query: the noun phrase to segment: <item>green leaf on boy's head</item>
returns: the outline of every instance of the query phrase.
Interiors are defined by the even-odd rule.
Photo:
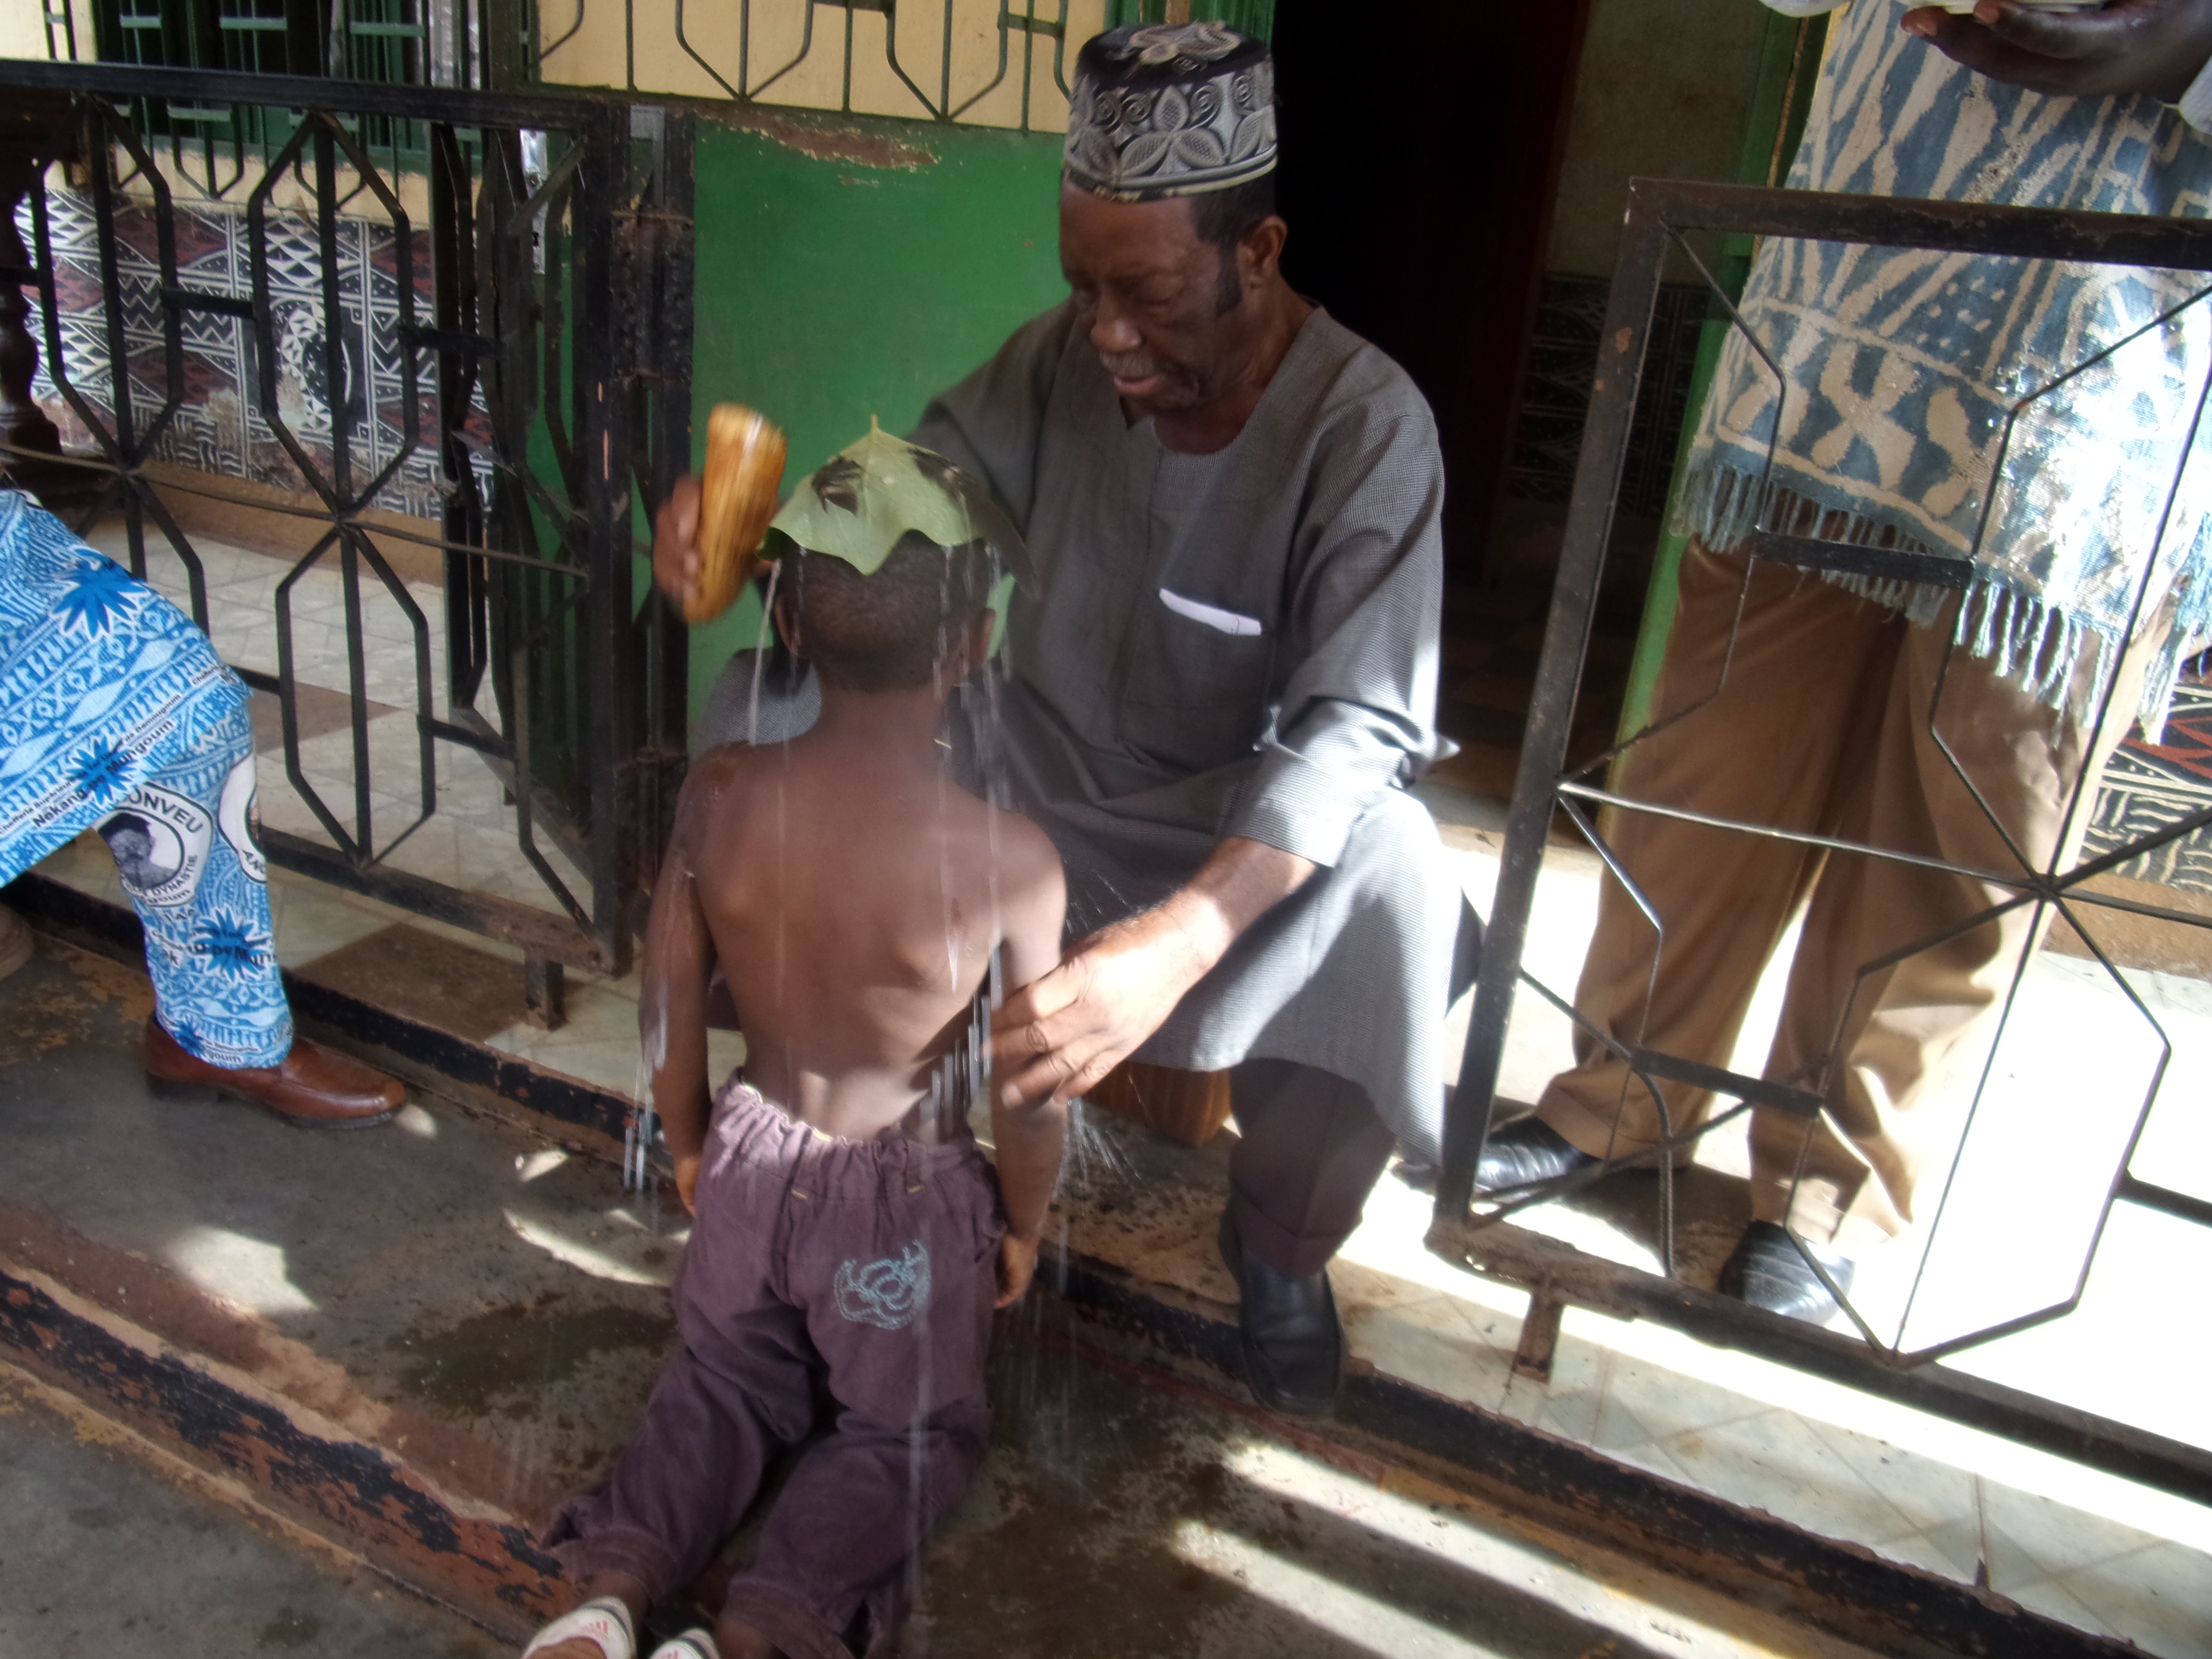
[[[802,549],[845,560],[865,575],[875,574],[904,535],[912,531],[942,547],[958,547],[978,538],[962,474],[946,459],[883,432],[872,421],[872,431],[803,479],[770,526]]]

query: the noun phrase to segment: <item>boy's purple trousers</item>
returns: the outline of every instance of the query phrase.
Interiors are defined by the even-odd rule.
[[[724,1613],[757,1629],[793,1659],[851,1659],[853,1638],[869,1656],[888,1651],[908,1603],[922,1540],[967,1485],[987,1448],[985,1367],[1001,1231],[994,1185],[972,1140],[928,1146],[900,1134],[866,1142],[836,1139],[798,1124],[734,1078],[718,1099],[695,1198],[696,1219],[674,1293],[684,1350],[657,1382],[639,1429],[605,1483],[562,1503],[545,1536],[572,1578],[617,1569],[643,1580],[657,1601],[684,1589],[707,1567],[747,1515],[771,1456],[826,1425],[832,1431],[805,1453],[769,1511],[753,1561],[732,1581]],[[825,1390],[833,1419],[817,1416]]]

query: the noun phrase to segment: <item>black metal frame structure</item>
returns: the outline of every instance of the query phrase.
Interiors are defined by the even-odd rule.
[[[0,88],[69,96],[68,110],[37,162],[69,167],[92,207],[104,280],[107,410],[81,392],[58,323],[56,264],[43,186],[33,185],[29,262],[0,272],[41,300],[46,371],[99,447],[65,457],[0,445],[8,459],[93,480],[92,508],[123,515],[135,574],[145,575],[149,525],[184,564],[195,621],[210,623],[201,560],[147,471],[157,440],[187,401],[183,323],[192,313],[237,319],[254,346],[253,407],[309,486],[311,503],[285,508],[322,531],[276,589],[277,672],[240,669],[242,679],[282,701],[287,774],[329,839],[267,833],[272,862],[523,947],[535,987],[565,963],[623,972],[685,752],[685,630],[656,592],[640,599],[632,528],[690,464],[691,121],[680,112],[606,98],[524,95],[226,72],[17,61],[0,63]],[[344,210],[390,226],[396,271],[404,449],[372,470],[353,453],[349,420],[334,410],[327,449],[305,443],[280,399],[267,237],[279,185],[304,195],[319,262],[323,318],[344,312],[337,228]],[[514,804],[517,842],[561,912],[404,872],[383,860],[436,811],[440,743],[490,767]],[[210,195],[245,214],[252,252],[250,294],[187,288],[178,276],[175,197],[150,137],[180,105],[266,146]],[[290,603],[296,585],[317,565],[336,568],[344,592],[355,799],[325,802],[303,773]],[[364,583],[380,586],[413,630],[417,817],[392,835],[374,821],[362,613]],[[149,352],[129,337],[117,292],[118,216],[127,208],[150,216],[160,261],[158,380],[145,384]],[[414,532],[368,514],[400,460],[421,449],[437,456],[444,512]],[[378,549],[378,539],[434,550],[443,568],[444,617],[434,622]],[[167,470],[160,486],[268,509],[220,477]],[[333,327],[310,349],[326,388],[356,375]],[[372,118],[414,138],[379,159],[358,132]],[[447,657],[443,712],[429,665],[431,629],[441,627]],[[538,846],[544,833],[584,875],[574,892]],[[545,176],[525,172],[524,137],[545,136]],[[428,224],[415,227],[403,198],[428,196]]]
[[[507,88],[537,80],[538,66],[581,33],[594,0],[345,0],[328,8],[309,0],[98,0],[94,13],[99,50],[108,62],[311,73],[327,61],[331,73],[385,81]],[[957,122],[1018,74],[1021,94],[1017,129],[1031,131],[1031,88],[1039,69],[1048,70],[1061,97],[1068,95],[1069,0],[946,0],[928,33],[929,62],[912,66],[900,58],[900,8],[895,0],[805,0],[778,8],[767,0],[738,0],[733,8],[712,7],[719,21],[734,16],[737,46],[734,61],[715,59],[691,34],[698,21],[698,0],[673,0],[673,46],[732,102],[772,101],[775,88],[820,50],[836,54],[842,112],[851,113],[858,13],[884,19],[884,63],[915,103],[901,115],[939,123]],[[954,38],[980,15],[988,15],[996,38],[995,70],[981,85],[954,87]],[[639,85],[641,23],[635,0],[602,0],[622,6],[623,89],[630,95],[654,91]],[[72,15],[49,14],[48,57],[72,60],[94,43],[79,41]],[[798,46],[763,64],[756,35],[782,34],[794,9],[798,13]],[[824,5],[843,15],[819,31],[816,11]],[[204,118],[189,104],[176,117],[187,129]],[[1109,0],[1108,19],[1142,6]],[[781,13],[769,23],[756,13]]]
[[[1556,811],[1571,822],[1606,861],[1611,878],[1626,880],[1584,805],[1693,817],[1608,789],[1604,774],[1613,759],[1658,727],[1649,725],[1596,759],[1568,768],[1568,739],[1656,296],[1671,252],[1698,259],[1689,233],[1723,233],[2212,272],[2212,222],[1639,180],[1632,184],[1620,258],[1503,848],[1502,866],[1445,1145],[1431,1247],[1534,1292],[1522,1347],[1548,1348],[1565,1302],[1659,1320],[1711,1342],[1741,1348],[2204,1502],[2212,1500],[2212,1452],[1970,1376],[1939,1363],[1947,1355],[2066,1315],[2077,1305],[2113,1204],[2142,1205],[2199,1224],[2212,1224],[2212,1203],[2135,1176],[2128,1167],[2166,1069],[2161,1057],[2112,1180],[2070,1295],[2031,1313],[1916,1350],[1883,1341],[1839,1290],[1838,1298],[1860,1328],[1856,1338],[1784,1319],[1686,1285],[1673,1276],[1670,1152],[1758,1106],[1814,1119],[1823,1110],[1824,1093],[1737,1073],[1618,1038],[1574,1011],[1571,1000],[1523,972],[1522,956],[1546,842]],[[1476,1206],[1475,1172],[1490,1127],[1508,1018],[1524,983],[1619,1057],[1663,1105],[1660,1079],[1705,1087],[1735,1103],[1696,1127],[1666,1131],[1662,1146]],[[1517,1211],[1579,1188],[1620,1168],[1656,1166],[1662,1276],[1602,1261],[1506,1222]],[[2209,808],[2142,841],[2067,869],[1954,870],[2008,890],[2008,899],[1912,948],[1922,949],[2025,905],[2073,918],[2078,907],[2104,906],[2203,927],[2207,918],[2090,890],[2082,884],[2137,855],[2212,823]],[[1905,580],[1955,581],[1956,561],[1759,532],[1749,547],[1754,559]],[[1719,830],[1955,869],[1905,852],[1717,819],[1696,818]],[[2083,927],[2081,934],[2160,1039],[2158,1024]],[[2125,720],[2107,693],[2098,718]],[[1741,327],[1735,308],[1716,285],[1715,301]],[[2021,399],[2016,419],[2048,386]]]

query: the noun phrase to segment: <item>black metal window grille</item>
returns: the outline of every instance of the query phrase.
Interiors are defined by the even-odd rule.
[[[1219,21],[1261,39],[1270,38],[1277,7],[1276,0],[1212,0],[1212,3],[1192,3],[1192,0],[1108,0],[1105,27],[1196,21]]]
[[[100,58],[107,61],[267,73],[320,74],[326,69],[328,16],[308,0],[95,0],[92,15]]]
[[[1579,443],[1601,349],[1607,283],[1601,278],[1554,272],[1544,276],[1516,427],[1510,489],[1515,498],[1562,503],[1571,495]],[[1625,512],[1654,520],[1663,516],[1685,421],[1691,412],[1690,392],[1709,305],[1703,285],[1668,283],[1661,290],[1652,356],[1633,427],[1620,503]]]
[[[161,469],[164,441],[205,410],[204,352],[243,344],[247,381],[234,389],[306,489],[295,513],[323,532],[274,592],[276,663],[240,665],[241,678],[280,700],[286,775],[320,833],[268,833],[271,861],[519,945],[534,959],[623,970],[683,744],[684,636],[657,598],[635,605],[631,527],[689,459],[690,125],[683,118],[612,101],[544,99],[169,69],[0,64],[10,95],[66,94],[39,164],[41,177],[73,173],[88,229],[72,255],[45,190],[30,194],[27,262],[2,272],[38,306],[41,365],[83,443],[62,458],[9,449],[10,461],[68,468],[97,481],[100,508],[121,515],[135,574],[160,546],[183,565],[195,621],[210,623],[204,561],[154,485],[260,505],[213,477]],[[283,116],[290,135],[219,198],[243,225],[244,292],[179,258],[180,205],[136,112],[183,104]],[[434,815],[455,766],[489,768],[512,802],[514,842],[556,908],[410,872],[396,856]],[[295,599],[312,574],[336,574],[343,601],[349,786],[336,794],[303,765]],[[372,743],[369,653],[362,617],[371,598],[407,619],[406,757]],[[405,465],[434,457],[439,512],[415,532],[364,518]],[[405,179],[359,136],[370,118],[419,125],[428,175]],[[378,549],[395,538],[434,556],[442,575],[428,606]],[[378,304],[388,311],[388,349],[362,322]],[[348,236],[368,236],[369,258],[348,259]],[[362,437],[369,419],[391,428],[374,444]],[[542,177],[524,158],[542,144]]]
[[[2212,927],[2212,917],[2099,893],[2088,881],[2212,825],[2212,808],[2200,808],[2073,866],[1972,872],[1910,854],[1739,823],[1698,819],[1727,833],[1778,838],[1943,868],[2008,890],[1999,910],[2032,906],[2066,918],[2140,1018],[2151,1046],[2147,1092],[2122,1104],[2131,1121],[2066,1295],[1976,1328],[1914,1345],[1903,1322],[1887,1336],[1830,1279],[1856,1334],[1837,1334],[1753,1309],[1674,1278],[1672,1154],[1759,1105],[1810,1117],[1823,1109],[1822,1079],[1790,1087],[1615,1037],[1575,1011],[1570,996],[1534,979],[1522,965],[1538,876],[1555,811],[1571,823],[1618,880],[1630,880],[1610,854],[1595,808],[1633,812],[1673,810],[1613,791],[1606,781],[1612,762],[1658,728],[1649,725],[1604,754],[1569,769],[1566,749],[1612,520],[1618,507],[1641,375],[1652,343],[1663,264],[1675,248],[1705,269],[1687,238],[1695,232],[1771,236],[2212,273],[2212,222],[1639,180],[1633,182],[1602,337],[1613,349],[1592,394],[1458,1085],[1449,1113],[1431,1244],[1444,1255],[1533,1290],[1523,1346],[1547,1352],[1565,1301],[1658,1320],[1720,1345],[1741,1347],[2197,1499],[2212,1502],[2212,1451],[1975,1376],[1941,1361],[2076,1310],[2115,1206],[2128,1205],[2212,1227],[2212,1205],[2182,1172],[2155,1180],[2130,1167],[2160,1086],[2202,1089],[2202,1079],[2168,1079],[2172,1043],[2160,1021],[2096,942],[2098,915],[2122,909],[2196,927]],[[1627,1062],[1637,1086],[1662,1099],[1661,1079],[1690,1082],[1733,1101],[1695,1128],[1668,1129],[1656,1148],[1476,1206],[1475,1170],[1490,1126],[1508,1018],[1522,986]],[[1626,1164],[1654,1169],[1662,1277],[1588,1255],[1510,1223],[1522,1210],[1591,1184]],[[1910,580],[1930,577],[1929,555],[1755,532],[1751,553],[1794,566]],[[2030,417],[2038,401],[2103,358],[2106,350],[2040,388],[2023,386],[2014,421]],[[2196,449],[2196,429],[2180,434],[2168,503]],[[1714,304],[1747,334],[1748,325],[1708,271]],[[2014,1014],[2021,976],[2014,974],[2002,1003],[1996,1042]],[[1929,948],[1986,922],[1993,909],[1911,947]],[[1971,1113],[1983,1110],[1993,1080],[1987,1066],[1977,1078]],[[2153,562],[2143,556],[2134,621],[2141,621]],[[2130,719],[2106,694],[2095,723]],[[1667,724],[1695,712],[1696,702],[1662,717]],[[2089,811],[2078,781],[2072,811]]]
[[[100,61],[242,72],[328,76],[403,84],[479,86],[482,23],[478,0],[94,0],[92,15],[97,54]],[[76,56],[73,15],[64,13],[58,34],[49,21],[49,57]]]
[[[490,82],[484,47],[492,33],[485,15],[491,0],[94,0],[93,53],[102,62],[261,74],[319,76],[406,85],[483,88]],[[142,101],[133,114],[137,131],[165,138],[173,167],[221,193],[216,181],[236,175],[250,159],[262,162],[292,137],[293,112],[273,106],[161,99]],[[386,166],[428,167],[427,137],[419,121],[345,112],[337,118],[364,143],[385,152]],[[80,52],[73,17],[65,12],[46,29],[50,59],[75,59]]]

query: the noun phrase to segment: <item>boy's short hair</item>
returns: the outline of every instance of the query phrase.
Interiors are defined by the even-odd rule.
[[[927,684],[988,600],[997,567],[988,547],[980,540],[948,549],[910,530],[902,536],[876,572],[864,575],[848,560],[787,544],[777,580],[780,592],[787,597],[799,636],[799,649],[827,684],[864,693],[909,690]]]

